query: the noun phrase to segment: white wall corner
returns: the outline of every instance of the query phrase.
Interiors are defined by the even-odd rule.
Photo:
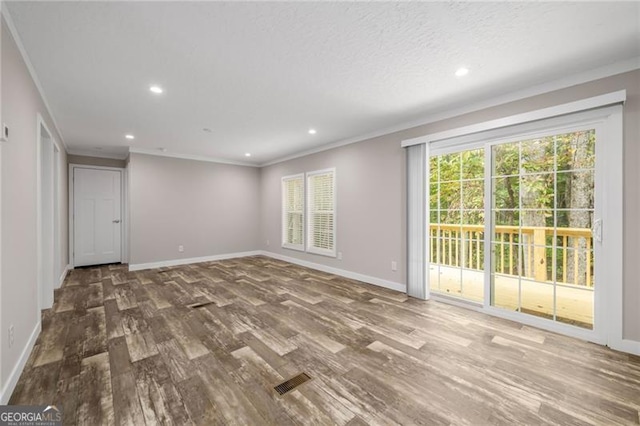
[[[389,289],[404,293],[406,293],[407,288],[405,284],[395,282],[354,272],[336,268],[287,256],[267,251],[260,251],[259,254],[276,259],[295,264],[305,267],[321,271],[370,284]]]
[[[0,393],[0,405],[6,405],[8,402],[14,390],[30,355],[33,349],[41,330],[41,323],[39,319],[31,334],[27,343],[23,349],[17,363],[14,367],[6,380],[4,385]]]

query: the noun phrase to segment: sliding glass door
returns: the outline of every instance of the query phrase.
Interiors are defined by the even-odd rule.
[[[590,127],[574,131],[559,133],[492,145],[490,150],[491,172],[491,305],[502,308],[591,329],[594,322],[594,257],[592,229],[595,206],[595,193],[596,131]]]
[[[597,137],[595,127],[584,126],[575,128],[511,138],[507,140],[489,140],[453,148],[432,149],[428,160],[429,174],[428,275],[429,289],[433,294],[453,297],[522,315],[534,316],[587,329],[594,328],[594,300],[596,258],[592,233],[596,208],[596,180],[595,176]]]
[[[484,237],[485,159],[484,148],[432,155],[429,162],[430,184],[430,220],[428,233],[429,237],[428,242],[430,250],[429,281],[431,291],[482,303],[484,299]]]

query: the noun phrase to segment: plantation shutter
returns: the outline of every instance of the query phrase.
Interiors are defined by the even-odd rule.
[[[282,182],[283,205],[282,208],[282,247],[300,250],[304,250],[304,174],[283,177]]]
[[[307,252],[336,257],[335,238],[336,234],[335,217],[335,169],[319,171],[313,172],[307,174],[308,207],[307,228]]]

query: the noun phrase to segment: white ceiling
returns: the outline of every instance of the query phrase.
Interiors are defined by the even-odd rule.
[[[606,65],[640,56],[640,3],[567,3],[411,3],[81,2],[20,2],[6,2],[11,16],[69,149],[124,157],[129,146],[260,164],[327,144],[404,123],[441,111]],[[147,90],[152,83],[160,84],[166,91],[158,97]],[[464,79],[453,76],[460,65],[472,70]],[[134,142],[124,139],[126,132],[136,135]],[[317,128],[317,135],[308,135],[308,128]]]

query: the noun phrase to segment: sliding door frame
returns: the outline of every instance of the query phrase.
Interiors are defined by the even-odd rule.
[[[524,324],[602,344],[606,344],[614,348],[621,346],[623,341],[622,258],[623,241],[622,236],[623,203],[622,193],[623,139],[622,104],[626,98],[626,91],[621,91],[545,109],[404,141],[402,147],[425,144],[425,162],[428,169],[430,151],[440,153],[458,151],[482,144],[485,148],[485,291],[484,302],[480,305],[431,293],[434,299],[459,305]],[[487,172],[491,167],[492,146],[510,141],[525,140],[527,136],[561,132],[565,129],[588,126],[596,129],[596,169],[595,174],[596,208],[598,212],[594,216],[602,219],[604,231],[602,241],[593,245],[596,258],[594,273],[596,286],[606,284],[606,291],[597,291],[594,287],[594,320],[593,331],[547,319],[494,307],[490,303],[492,257],[490,244],[492,224],[491,205],[492,190],[491,179],[486,179]],[[423,258],[426,273],[429,263],[429,245],[425,244],[426,252]],[[425,287],[429,290],[429,276],[425,273]],[[427,168],[425,187],[429,188],[429,174]],[[606,277],[603,281],[604,266],[606,266]],[[426,241],[426,231],[421,237]]]
[[[588,118],[592,113],[585,115],[571,115],[551,122],[559,125],[551,127],[544,126],[544,130],[527,132],[512,136],[488,140],[485,144],[485,230],[484,234],[485,254],[485,278],[484,289],[485,295],[483,308],[487,313],[523,323],[602,344],[607,344],[608,318],[606,314],[607,294],[605,283],[609,282],[603,274],[602,264],[608,265],[612,260],[606,258],[605,253],[615,249],[611,245],[622,245],[622,238],[617,241],[613,238],[606,242],[598,242],[594,239],[593,246],[595,262],[594,267],[594,321],[592,330],[561,323],[557,321],[517,312],[513,312],[490,304],[493,294],[491,286],[494,260],[491,237],[493,229],[492,198],[492,188],[493,147],[510,143],[568,133],[588,129],[595,129],[596,135],[595,152],[595,181],[594,220],[604,218],[605,205],[603,196],[607,178],[603,173],[616,163],[611,154],[617,150],[607,143],[608,133],[606,123],[609,115],[595,119]],[[558,123],[566,120],[565,126]],[[621,154],[619,161],[621,166],[622,158]],[[554,291],[554,308],[556,303]],[[609,205],[610,209],[616,203]],[[623,218],[620,213],[620,223]],[[603,110],[598,112],[609,113]],[[606,244],[607,248],[602,247]]]

